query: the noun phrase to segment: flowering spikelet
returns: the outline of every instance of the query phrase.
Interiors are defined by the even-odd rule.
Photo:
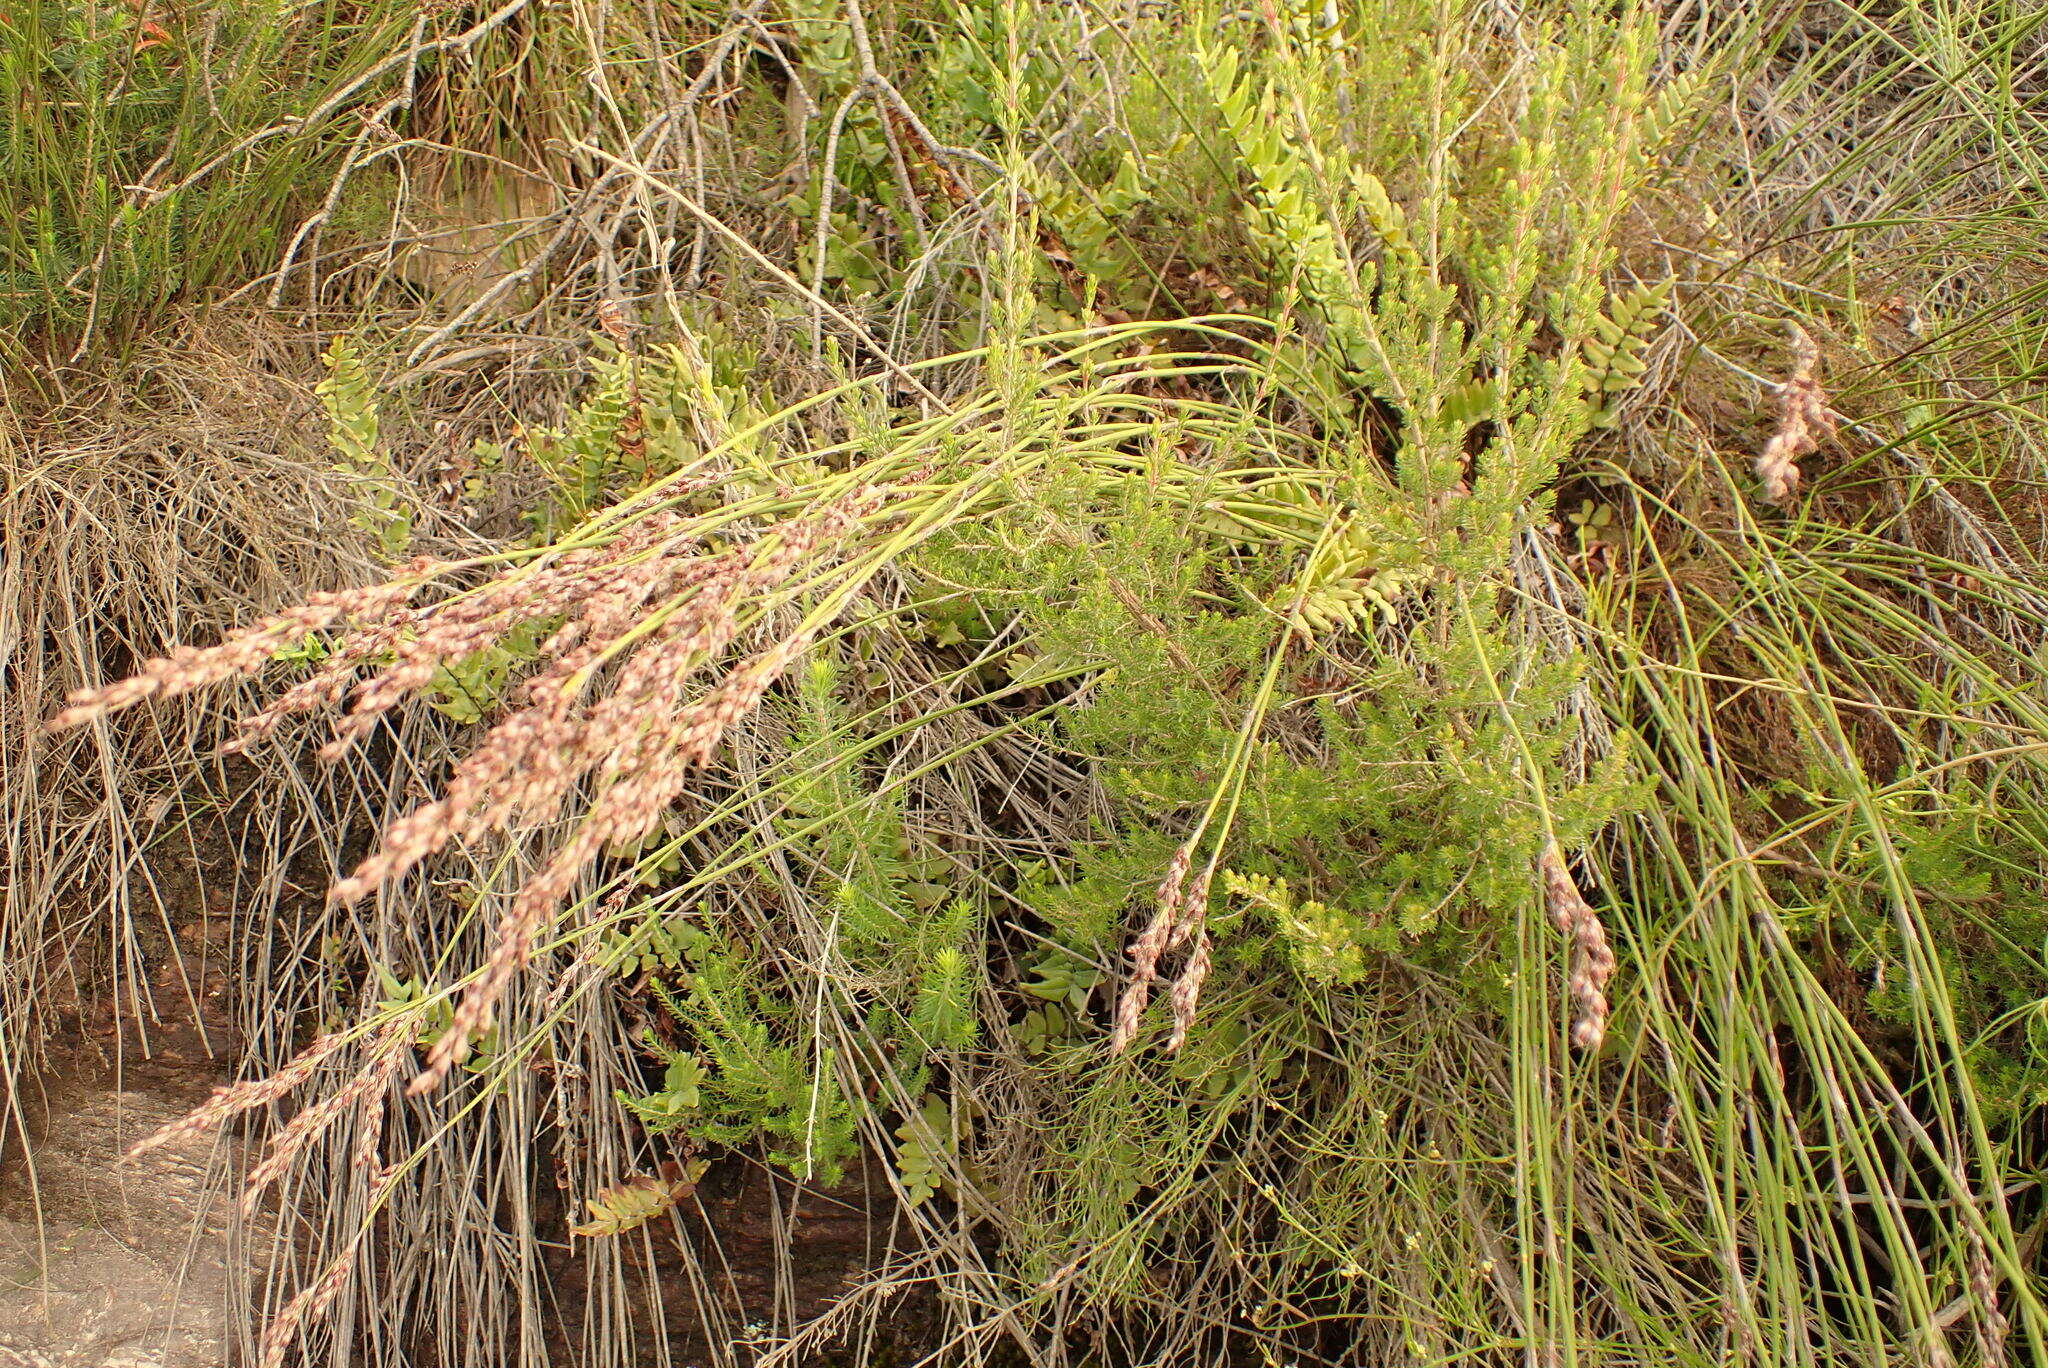
[[[365,588],[312,594],[305,603],[277,613],[209,648],[175,647],[166,656],[149,661],[133,676],[107,685],[76,691],[69,696],[66,707],[45,725],[49,732],[74,727],[152,697],[174,697],[258,672],[283,650],[348,616],[372,626],[400,608],[432,571],[431,563],[421,560],[389,583]]]
[[[409,1087],[414,1096],[433,1090],[468,1053],[475,1033],[487,1029],[499,998],[530,957],[540,930],[574,888],[582,873],[609,847],[636,842],[650,832],[684,788],[693,769],[707,762],[727,730],[754,710],[767,691],[809,644],[810,634],[798,632],[730,673],[721,685],[664,726],[652,728],[633,751],[634,760],[591,809],[567,844],[522,888],[499,926],[498,942],[482,976],[467,991],[455,1010],[451,1026],[431,1049],[426,1066]]]
[[[397,1071],[417,1025],[417,1013],[407,1013],[403,1018],[386,1024],[371,1041],[364,1064],[341,1088],[294,1116],[271,1140],[267,1156],[252,1172],[243,1192],[242,1207],[245,1216],[253,1215],[263,1192],[286,1172],[303,1151],[321,1137],[350,1110],[360,1111],[362,1128],[353,1156],[358,1169],[372,1169],[384,1116],[383,1096]]]
[[[258,1368],[282,1368],[293,1340],[304,1323],[320,1315],[342,1291],[360,1258],[363,1236],[359,1232],[329,1265],[318,1280],[297,1292],[266,1328],[261,1340]]]
[[[1213,863],[1201,871],[1187,887],[1180,900],[1180,916],[1166,947],[1169,952],[1178,950],[1206,925],[1206,915],[1214,868]]]
[[[1192,865],[1193,843],[1189,842],[1176,851],[1157,890],[1154,916],[1127,952],[1133,963],[1131,979],[1119,1000],[1112,1033],[1111,1051],[1118,1054],[1136,1038],[1144,1011],[1149,1002],[1152,984],[1157,980],[1157,963],[1166,950],[1179,919],[1184,887]]]
[[[1573,1040],[1582,1050],[1595,1051],[1603,1041],[1610,1009],[1604,990],[1616,964],[1597,913],[1584,899],[1554,841],[1545,848],[1540,861],[1548,907],[1555,924],[1572,941],[1572,968],[1568,985],[1574,1004]]]
[[[366,1176],[371,1205],[395,1178],[395,1170],[377,1164],[386,1115],[385,1093],[406,1056],[419,1025],[419,1011],[386,1022],[366,1045],[364,1061],[354,1076],[333,1093],[299,1113],[272,1139],[267,1157],[252,1172],[241,1201],[245,1215],[252,1214],[262,1194],[303,1152],[352,1109],[360,1111],[359,1130],[352,1152],[352,1168]],[[217,1088],[207,1102],[184,1117],[144,1138],[127,1152],[131,1159],[149,1150],[210,1131],[241,1113],[283,1098],[304,1084],[351,1041],[347,1034],[335,1033],[320,1037],[271,1076]],[[342,1290],[359,1257],[364,1232],[359,1232],[316,1282],[297,1293],[264,1332],[259,1360],[260,1368],[280,1368],[299,1327],[326,1308]]]
[[[573,612],[571,640],[586,638],[608,641],[651,599],[676,589],[694,574],[700,579],[715,559],[676,555],[694,545],[695,537],[677,530],[678,515],[665,511],[649,515],[620,539],[603,548],[583,548],[535,563],[475,591],[438,605],[410,636],[395,636],[390,645],[391,660],[377,674],[356,686],[349,716],[336,728],[336,737],[321,752],[322,760],[335,761],[403,700],[428,685],[440,670],[486,648],[524,623]]]
[[[1213,941],[1209,931],[1204,925],[1197,935],[1187,962],[1171,989],[1171,1004],[1173,1011],[1173,1025],[1165,1049],[1168,1054],[1177,1052],[1185,1042],[1193,1023],[1201,991],[1212,966]]]
[[[1176,1052],[1184,1042],[1212,961],[1212,943],[1205,925],[1214,863],[1189,880],[1195,842],[1191,840],[1176,852],[1159,887],[1154,916],[1128,951],[1133,964],[1132,978],[1118,1002],[1111,1039],[1112,1053],[1120,1053],[1136,1038],[1158,974],[1159,959],[1192,943],[1193,947],[1171,987],[1174,1026],[1165,1050]]]
[[[361,1110],[360,1129],[352,1153],[353,1168],[367,1175],[371,1203],[394,1179],[394,1170],[376,1165],[386,1114],[383,1095],[403,1061],[419,1024],[418,1012],[387,1022],[370,1040],[363,1065],[339,1090],[298,1114],[272,1140],[269,1154],[251,1175],[242,1203],[245,1214],[252,1212],[263,1191],[280,1177],[297,1157],[352,1108]],[[208,1101],[184,1117],[141,1139],[127,1153],[129,1159],[161,1146],[204,1134],[242,1113],[279,1100],[297,1090],[351,1041],[347,1034],[333,1033],[318,1038],[271,1076],[216,1088]],[[299,1327],[327,1307],[344,1286],[358,1259],[363,1237],[361,1231],[314,1283],[297,1293],[265,1331],[259,1359],[260,1368],[280,1368]]]
[[[1209,894],[1214,867],[1213,862],[1195,878],[1183,896],[1180,920],[1169,942],[1169,948],[1176,949],[1192,940],[1193,947],[1172,987],[1171,998],[1173,1026],[1164,1050],[1169,1054],[1177,1052],[1184,1043],[1192,1026],[1201,991],[1213,963],[1213,942],[1207,927]]]
[[[242,1113],[284,1097],[304,1083],[327,1060],[349,1042],[346,1035],[334,1033],[317,1038],[289,1062],[270,1076],[217,1087],[206,1102],[180,1119],[144,1137],[130,1148],[126,1157],[131,1160],[155,1148],[201,1135]]]
[[[356,682],[356,670],[396,645],[420,617],[417,609],[406,605],[382,622],[366,626],[336,648],[312,675],[283,692],[267,706],[236,722],[236,734],[220,747],[222,754],[243,754],[257,742],[273,734],[287,718],[321,710],[338,704]]]
[[[582,875],[608,848],[635,843],[652,830],[686,786],[693,771],[708,762],[728,730],[751,712],[811,641],[812,631],[797,631],[728,673],[721,683],[695,702],[685,704],[682,689],[694,663],[724,647],[736,629],[730,614],[695,611],[672,620],[660,646],[642,648],[604,704],[583,717],[568,773],[596,773],[603,789],[569,841],[518,893],[498,928],[498,942],[484,971],[457,1006],[451,1027],[433,1047],[426,1066],[410,1086],[414,1095],[434,1089],[468,1052],[473,1034],[488,1027],[499,998],[529,958],[542,927],[571,894]],[[815,547],[845,538],[868,497],[864,495],[805,522],[784,526],[778,546],[732,579],[712,601],[718,605],[781,581]],[[440,839],[431,832],[407,832],[408,838]],[[375,878],[359,869],[350,884]]]
[[[578,872],[637,826],[649,826],[675,794],[657,799],[632,780],[652,766],[681,770],[703,762],[702,745],[662,744],[662,735],[703,717],[683,714],[688,680],[729,644],[739,628],[738,605],[783,583],[811,552],[844,539],[876,497],[864,491],[810,518],[791,520],[774,529],[772,545],[705,556],[677,556],[692,540],[680,532],[590,568],[573,594],[549,580],[546,604],[565,605],[580,617],[549,639],[553,662],[522,689],[526,705],[498,723],[459,765],[440,796],[402,816],[389,827],[379,848],[329,891],[333,902],[352,903],[458,840],[551,816],[580,781],[593,773],[608,792],[551,871],[569,857]],[[372,705],[385,708],[432,676],[425,664],[441,651],[476,648],[463,632],[452,632],[420,661],[385,671],[393,681],[369,697]],[[643,633],[609,695],[594,705],[581,699],[605,653],[632,631]],[[531,917],[536,900],[551,911],[572,887],[575,875],[544,872],[518,900],[512,918]],[[715,696],[730,709],[735,698],[729,689]],[[494,618],[510,613],[480,598]],[[733,718],[712,731],[712,745]],[[529,598],[524,614],[537,617]]]
[[[1789,501],[1798,488],[1801,476],[1798,460],[1818,449],[1818,435],[1832,437],[1837,429],[1837,418],[1828,406],[1827,395],[1815,376],[1819,351],[1808,334],[1796,322],[1789,325],[1789,343],[1793,364],[1789,377],[1778,386],[1779,423],[1776,430],[1754,463],[1767,500],[1779,506]]]
[[[822,618],[767,642],[707,690],[695,681],[746,631],[763,628],[800,568],[813,567],[800,592],[843,592],[851,570],[843,546],[889,498],[890,486],[865,485],[763,529],[752,541],[712,551],[703,546],[707,523],[676,511],[677,503],[710,479],[665,481],[660,504],[634,498],[592,523],[580,545],[547,550],[483,583],[422,607],[411,602],[415,590],[450,567],[421,560],[386,586],[315,597],[207,650],[182,649],[128,681],[78,695],[52,726],[72,725],[153,695],[181,693],[254,671],[308,634],[349,624],[319,669],[242,723],[234,750],[276,730],[287,717],[349,702],[322,757],[333,760],[443,670],[495,645],[525,624],[561,619],[539,651],[542,666],[514,693],[515,705],[459,763],[440,794],[394,820],[376,849],[329,891],[331,901],[350,904],[455,842],[550,820],[587,779],[596,796],[570,839],[511,902],[490,960],[460,1002],[413,1089],[429,1090],[464,1056],[550,919],[605,851],[643,839],[733,727],[752,712],[824,625]],[[293,1120],[257,1174],[256,1191],[283,1172],[294,1152],[375,1091],[378,1069]],[[264,1084],[227,1092],[194,1117],[198,1128],[284,1094],[325,1056],[309,1053]],[[377,1059],[396,1069],[393,1049]],[[730,537],[730,522],[708,523]]]
[[[2000,1307],[1997,1275],[1984,1239],[1973,1230],[1970,1234],[1970,1279],[1978,1310],[1975,1332],[1982,1368],[2004,1368],[2008,1361],[2006,1347],[2010,1334],[2010,1323]]]

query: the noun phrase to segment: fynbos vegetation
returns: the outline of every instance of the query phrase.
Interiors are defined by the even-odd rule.
[[[248,1060],[178,1134],[246,1118],[265,1147],[244,1188],[299,1223],[243,1308],[255,1361],[680,1363],[652,1306],[685,1298],[717,1364],[883,1361],[876,1326],[922,1307],[909,1362],[1384,1364],[2006,1364],[2048,1355],[2040,1266],[2048,1066],[2047,578],[2040,511],[2044,17],[2027,7],[1333,4],[547,3],[284,11],[235,2],[209,10],[31,8],[0,27],[29,120],[0,153],[7,194],[39,208],[0,235],[14,355],[42,377],[11,394],[9,544],[87,558],[70,502],[133,525],[149,489],[106,495],[59,457],[95,385],[186,392],[149,335],[274,337],[277,411],[329,560],[253,577],[236,546],[124,603],[109,642],[77,645],[75,583],[9,558],[19,642],[47,659],[5,705],[40,767],[158,788],[166,812],[264,811],[232,851],[266,890],[239,933]],[[829,1302],[738,1325],[695,1202],[748,1163],[799,1186],[888,1188],[869,1264]],[[37,925],[107,865],[23,856],[39,891],[9,894],[13,1059],[53,1030],[28,988],[56,972]],[[111,816],[10,777],[14,848],[102,832]],[[584,1263],[579,1325],[535,1320],[564,1257]],[[66,952],[115,977],[131,948],[81,937]],[[282,898],[310,843],[326,900]]]

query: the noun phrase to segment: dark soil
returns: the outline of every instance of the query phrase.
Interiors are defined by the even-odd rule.
[[[833,1188],[808,1187],[746,1158],[730,1157],[713,1166],[692,1198],[677,1208],[674,1220],[657,1223],[650,1271],[646,1242],[626,1240],[628,1277],[643,1279],[651,1270],[661,1290],[662,1332],[673,1364],[728,1368],[751,1364],[833,1306],[867,1271],[884,1264],[895,1203],[874,1161]],[[872,1303],[872,1314],[851,1317],[830,1341],[800,1358],[804,1364],[882,1366],[915,1360],[929,1349],[936,1322],[934,1300],[921,1285]],[[565,1351],[587,1296],[589,1269],[585,1240],[564,1241],[552,1269],[564,1312],[553,1339]],[[643,1332],[641,1362],[655,1364],[657,1335]]]

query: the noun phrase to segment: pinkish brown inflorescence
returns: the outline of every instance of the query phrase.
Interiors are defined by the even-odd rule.
[[[1572,941],[1572,964],[1568,986],[1574,1005],[1573,1042],[1585,1051],[1597,1050],[1604,1039],[1610,1008],[1604,991],[1616,962],[1597,913],[1583,897],[1554,841],[1545,848],[1540,860],[1547,904],[1555,925]]]
[[[51,727],[74,726],[120,707],[253,673],[310,634],[331,630],[339,637],[318,669],[241,724],[228,749],[242,749],[296,715],[348,703],[322,758],[333,760],[447,668],[490,648],[527,623],[559,621],[539,650],[539,668],[514,692],[515,704],[457,766],[440,794],[391,822],[377,848],[329,892],[338,904],[359,900],[454,842],[551,820],[584,782],[596,789],[589,810],[568,841],[512,901],[490,962],[464,995],[414,1088],[431,1088],[467,1050],[546,925],[593,862],[650,831],[733,726],[746,717],[810,644],[821,621],[787,631],[705,689],[697,677],[717,665],[744,630],[766,633],[777,598],[818,591],[844,575],[844,545],[887,500],[890,488],[869,485],[767,527],[752,541],[711,551],[703,525],[673,507],[696,484],[670,482],[662,505],[635,503],[614,511],[609,539],[546,551],[484,583],[420,607],[411,601],[419,587],[452,567],[421,561],[386,585],[314,597],[208,649],[181,648],[128,681],[76,695]],[[196,1125],[281,1094],[311,1064],[297,1061],[263,1088],[219,1098],[193,1120]],[[315,1133],[360,1098],[347,1090],[295,1119],[284,1138]],[[821,565],[796,591],[789,587],[800,568]],[[258,1174],[281,1171],[277,1155]]]
[[[1158,961],[1192,942],[1193,947],[1170,988],[1174,1025],[1165,1049],[1171,1054],[1185,1042],[1202,986],[1211,968],[1213,946],[1205,924],[1214,862],[1190,879],[1196,837],[1182,846],[1173,857],[1157,891],[1154,915],[1127,952],[1133,965],[1131,978],[1118,1001],[1111,1036],[1112,1053],[1122,1053],[1138,1035],[1154,984],[1159,981]]]
[[[1837,432],[1837,418],[1828,405],[1828,397],[1815,375],[1820,353],[1810,336],[1797,323],[1789,324],[1789,342],[1793,363],[1789,377],[1778,386],[1779,425],[1754,463],[1768,501],[1779,506],[1790,501],[1802,479],[1798,460],[1817,450],[1820,436],[1832,437]]]
[[[372,587],[314,594],[305,603],[273,615],[209,648],[175,646],[166,656],[149,661],[133,676],[107,685],[76,691],[67,700],[67,707],[49,720],[45,729],[53,732],[75,727],[150,698],[170,698],[257,673],[284,650],[346,618],[373,626],[401,608],[434,570],[432,563],[421,561],[395,580]]]

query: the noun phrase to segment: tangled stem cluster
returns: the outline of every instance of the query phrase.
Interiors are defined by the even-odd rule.
[[[511,901],[488,964],[467,990],[411,1088],[416,1093],[432,1090],[465,1055],[548,922],[605,851],[643,839],[735,724],[751,713],[827,622],[818,612],[776,632],[777,608],[847,580],[846,545],[888,498],[886,488],[863,484],[771,523],[735,546],[715,546],[711,522],[676,511],[675,500],[693,489],[675,482],[661,506],[639,509],[602,543],[550,549],[482,583],[421,608],[413,601],[423,587],[464,566],[420,561],[379,587],[318,595],[206,649],[182,647],[127,680],[74,695],[49,728],[70,728],[151,697],[169,697],[256,672],[312,633],[334,632],[332,648],[318,669],[241,723],[227,749],[240,750],[275,732],[287,718],[348,704],[321,758],[336,761],[401,703],[431,685],[436,676],[535,622],[558,623],[538,650],[540,669],[520,686],[513,706],[457,766],[440,794],[393,821],[377,848],[329,892],[336,903],[355,903],[455,842],[535,826],[554,818],[586,784],[592,795],[573,835]],[[708,684],[699,681],[747,635],[761,643]],[[237,1096],[221,1105],[256,1105]]]

